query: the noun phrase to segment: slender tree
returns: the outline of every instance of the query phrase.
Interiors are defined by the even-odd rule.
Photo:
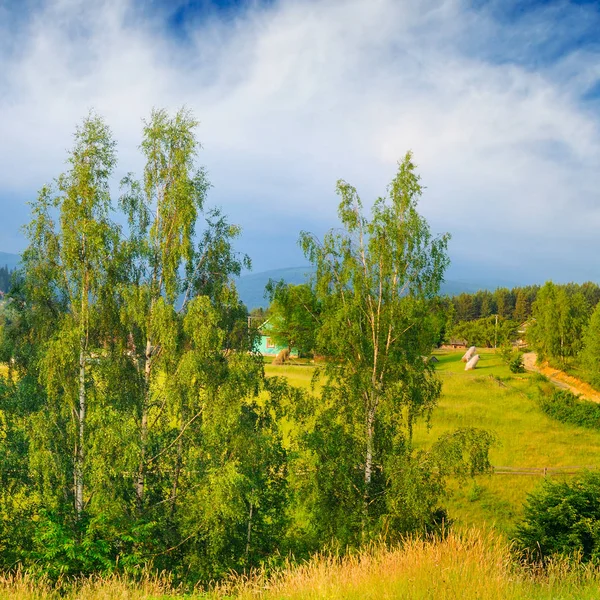
[[[363,215],[361,201],[355,189],[344,181],[338,181],[337,190],[341,200],[338,212],[342,227],[327,234],[321,242],[306,232],[299,238],[307,257],[316,267],[315,291],[322,308],[318,346],[330,358],[326,369],[327,380],[321,404],[333,420],[322,421],[318,428],[327,428],[329,439],[316,435],[314,449],[322,456],[329,451],[336,456],[337,465],[349,479],[337,486],[352,495],[359,492],[362,499],[360,526],[363,537],[371,531],[372,517],[392,513],[403,519],[415,506],[409,508],[388,492],[409,493],[395,485],[410,468],[413,423],[420,415],[428,415],[436,403],[441,387],[430,363],[422,358],[430,353],[438,334],[432,326],[432,306],[449,262],[446,251],[449,235],[433,236],[426,221],[416,210],[422,189],[409,152],[399,165],[397,173],[388,188],[388,196],[375,200],[370,220]],[[336,502],[345,514],[343,521],[352,531],[352,502],[345,504],[347,497]],[[357,468],[355,460],[361,464],[362,481],[353,478]],[[339,493],[328,487],[328,495]],[[360,447],[360,459],[355,453]]]
[[[319,315],[320,309],[313,291],[308,284],[295,285],[287,284],[283,281],[277,282],[270,280],[266,287],[271,299],[269,311],[269,333],[278,344],[285,345],[290,349],[295,348],[303,355],[309,355],[315,350],[315,333],[319,325]]]
[[[45,331],[55,330],[41,361],[41,375],[50,398],[65,403],[71,412],[73,428],[72,442],[74,507],[79,518],[85,507],[85,491],[88,400],[93,383],[89,375],[94,336],[93,326],[95,318],[102,310],[103,289],[108,285],[109,263],[118,243],[118,231],[109,219],[111,207],[109,181],[116,162],[115,145],[108,127],[99,116],[90,114],[76,131],[75,143],[68,160],[69,170],[58,178],[56,196],[50,188],[43,188],[33,207],[34,218],[27,229],[30,244],[24,255],[25,273],[33,300],[48,306],[61,307],[64,312],[58,315],[58,323],[44,323]],[[58,224],[54,222],[51,215],[55,209],[58,215]]]
[[[581,355],[581,360],[583,365],[592,375],[593,381],[596,385],[600,385],[600,304],[598,304],[593,312],[588,325],[585,331],[583,342],[583,349]]]
[[[190,291],[183,289],[183,274],[194,270],[194,238],[196,221],[203,208],[208,184],[204,171],[195,167],[195,161],[199,147],[194,131],[198,123],[187,110],[180,110],[173,118],[164,110],[154,110],[149,121],[145,121],[141,148],[146,160],[142,184],[129,176],[121,182],[126,192],[121,199],[121,205],[128,216],[131,233],[129,285],[124,290],[124,321],[129,330],[131,356],[140,379],[139,420],[139,459],[135,486],[138,509],[142,509],[144,501],[147,460],[149,413],[152,406],[152,379],[166,340],[176,335],[175,307],[180,295],[187,291],[183,304],[187,306]]]

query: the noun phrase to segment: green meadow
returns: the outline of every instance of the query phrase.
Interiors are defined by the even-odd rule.
[[[600,464],[600,432],[558,422],[544,415],[539,408],[536,399],[540,387],[551,385],[533,373],[513,374],[494,351],[479,351],[481,359],[475,371],[465,372],[461,361],[462,351],[436,351],[436,369],[443,383],[442,394],[429,425],[422,422],[415,427],[415,444],[425,446],[432,444],[442,433],[462,427],[479,427],[493,432],[498,440],[490,454],[491,463],[501,472],[480,476],[462,483],[457,482],[446,502],[450,516],[456,525],[462,527],[490,527],[509,534],[521,515],[523,503],[527,495],[544,477],[544,468],[548,477],[568,477],[572,467],[594,467]],[[267,374],[286,377],[293,385],[310,390],[315,367],[304,361],[294,361],[283,366],[272,366],[269,361],[265,366]],[[516,474],[505,473],[514,470],[531,472]]]

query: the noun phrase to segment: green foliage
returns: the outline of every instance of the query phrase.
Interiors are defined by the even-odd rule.
[[[530,319],[532,315],[532,306],[540,289],[539,285],[532,285],[523,287],[516,287],[510,290],[503,288],[499,288],[492,292],[487,290],[480,290],[475,293],[462,293],[450,299],[455,309],[457,322],[475,320],[497,314],[507,319],[515,321],[520,324]],[[588,305],[593,308],[600,302],[600,287],[597,283],[586,282],[582,284],[571,283],[555,286],[562,289],[570,296],[581,294]]]
[[[6,265],[0,268],[0,292],[8,292],[11,286],[11,282],[14,275],[16,271],[13,268],[12,270]]]
[[[593,429],[600,429],[600,405],[594,402],[581,399],[568,390],[555,390],[551,393],[545,393],[541,392],[539,398],[539,404],[544,413],[561,422],[588,428]]]
[[[208,183],[202,170],[194,166],[199,145],[195,136],[196,121],[185,109],[173,115],[155,110],[146,125],[141,148],[147,160],[142,183],[126,177],[120,205],[129,220],[129,238],[109,220],[112,209],[109,180],[116,159],[114,142],[104,121],[92,114],[77,131],[67,173],[59,177],[55,188],[45,186],[32,206],[33,219],[26,229],[31,244],[24,254],[23,278],[13,290],[2,319],[0,357],[10,365],[9,376],[0,387],[0,448],[7,455],[0,468],[7,493],[0,493],[0,514],[12,514],[11,519],[0,519],[0,538],[3,560],[35,567],[52,578],[117,570],[133,572],[146,566],[172,570],[177,577],[208,579],[261,564],[283,538],[287,520],[287,453],[282,443],[279,406],[291,390],[265,382],[261,357],[250,352],[254,342],[246,327],[246,313],[231,278],[250,262],[232,247],[241,230],[216,209],[203,212]]]
[[[523,353],[508,344],[504,344],[500,349],[499,353],[504,363],[508,366],[510,371],[515,374],[525,372],[523,357]]]
[[[342,228],[329,232],[321,242],[306,232],[301,235],[301,246],[316,269],[315,293],[322,310],[317,338],[317,350],[330,358],[325,368],[326,381],[318,406],[314,407],[314,426],[305,425],[309,467],[317,476],[301,491],[318,539],[334,538],[347,545],[384,533],[391,536],[410,530],[426,530],[435,525],[446,476],[450,464],[438,461],[437,454],[415,454],[412,444],[413,425],[420,418],[429,419],[441,390],[432,365],[423,359],[439,339],[438,303],[436,298],[448,261],[446,250],[449,236],[433,237],[426,220],[417,213],[417,203],[422,191],[411,155],[407,153],[388,189],[388,196],[375,200],[370,219],[363,215],[361,200],[353,187],[341,180],[336,188],[341,199],[338,212]]]
[[[521,352],[517,352],[511,359],[509,363],[509,368],[512,373],[516,374],[525,372],[525,368],[523,359],[523,355]]]
[[[600,386],[600,304],[598,304],[592,314],[588,325],[584,333],[583,344],[583,349],[581,353],[581,362],[590,374],[591,383],[596,386]]]
[[[319,326],[320,307],[314,292],[310,286],[306,284],[295,285],[287,284],[282,280],[278,282],[269,280],[266,290],[270,297],[269,318],[269,334],[275,341],[277,345],[286,346],[291,349],[295,347],[302,356],[312,355],[316,344],[316,332]]]
[[[516,339],[517,331],[517,324],[516,322],[492,315],[488,317],[476,320],[459,322],[454,325],[451,331],[451,337],[459,339],[464,339],[468,345],[472,345],[490,348],[508,344]]]
[[[600,474],[596,472],[586,472],[570,482],[556,482],[546,479],[540,487],[529,495],[525,506],[524,519],[517,529],[516,536],[519,546],[534,559],[546,559],[555,554],[580,556],[583,561],[600,559]]]
[[[527,331],[528,342],[536,351],[540,359],[555,359],[564,364],[570,359],[574,358],[582,347],[582,335],[589,318],[590,307],[583,293],[571,291],[564,286],[558,287],[551,282],[547,282],[540,290],[532,307],[534,320]]]

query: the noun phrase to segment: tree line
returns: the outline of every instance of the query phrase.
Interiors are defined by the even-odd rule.
[[[368,217],[354,187],[338,181],[340,226],[320,240],[305,231],[299,241],[317,271],[310,293],[320,313],[312,344],[328,357],[322,374],[322,390],[303,391],[290,386],[283,378],[265,378],[262,356],[257,352],[257,331],[247,326],[247,310],[238,297],[233,280],[251,260],[233,249],[241,230],[219,209],[206,206],[210,185],[206,172],[197,166],[199,146],[194,115],[183,109],[174,114],[155,109],[144,125],[140,150],[146,163],[140,177],[130,174],[121,181],[119,198],[113,198],[112,178],[117,164],[116,144],[104,119],[91,113],[77,129],[65,172],[39,191],[26,232],[29,244],[0,319],[0,359],[9,371],[0,377],[0,568],[39,571],[50,577],[119,571],[169,570],[176,580],[194,583],[308,554],[333,543],[345,548],[377,538],[392,540],[409,531],[430,531],[445,527],[443,503],[447,479],[487,470],[491,434],[467,428],[445,434],[427,450],[413,447],[413,423],[432,417],[441,385],[427,357],[440,334],[439,286],[448,263],[447,236],[434,237],[416,208],[422,189],[410,153],[403,158],[385,196],[376,201]]]
[[[453,313],[453,322],[471,321],[497,315],[502,318],[514,321],[521,325],[532,316],[532,307],[542,286],[536,285],[509,288],[500,287],[493,291],[485,290],[480,290],[475,293],[462,293],[452,297]],[[572,283],[557,285],[571,296],[580,292],[591,308],[595,307],[600,300],[600,286],[592,281],[581,284]]]
[[[15,271],[14,269],[9,269],[8,265],[3,266],[5,267],[0,267],[0,292],[7,292],[10,288],[12,277]]]
[[[600,386],[600,302],[593,305],[585,294],[574,286],[560,286],[548,281],[539,291],[532,309],[532,319],[527,331],[527,341],[536,351],[540,360],[547,360],[564,368],[576,368],[579,374],[596,386]]]

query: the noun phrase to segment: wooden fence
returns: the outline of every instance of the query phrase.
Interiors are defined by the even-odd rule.
[[[571,466],[549,467],[543,467],[493,466],[492,469],[493,474],[504,475],[517,475],[540,476],[545,477],[555,475],[573,475],[585,470],[596,470],[600,467],[596,465],[589,465],[587,466]]]

